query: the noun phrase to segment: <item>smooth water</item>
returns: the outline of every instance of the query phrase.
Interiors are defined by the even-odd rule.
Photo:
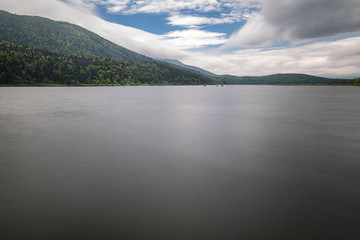
[[[219,240],[264,239],[360,239],[360,87],[311,87],[235,86],[215,87],[185,86],[180,87],[56,87],[0,88],[0,239],[58,240],[93,239]]]

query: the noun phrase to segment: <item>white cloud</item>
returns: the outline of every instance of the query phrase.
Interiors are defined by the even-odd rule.
[[[106,7],[109,12],[115,12],[123,14],[150,13],[170,13],[179,12],[185,10],[189,10],[197,12],[208,12],[215,11],[220,12],[225,10],[232,11],[240,10],[240,9],[252,7],[259,8],[259,0],[139,0],[141,1],[135,0],[81,0],[89,3],[94,3]]]
[[[120,12],[125,10],[131,2],[131,0],[83,0],[85,2],[92,3],[105,6],[109,12],[115,13]],[[78,0],[81,1],[83,1],[82,0]]]
[[[249,75],[255,75],[255,76],[279,73],[304,73],[322,76],[332,76],[336,77],[349,76],[360,76],[360,37],[354,37],[340,40],[319,42],[303,46],[288,48],[277,48],[265,51],[260,49],[246,49],[226,54],[216,53],[212,54],[196,53],[191,53],[181,60],[188,64],[196,64],[200,67],[218,74]]]
[[[219,1],[215,0],[143,0],[139,1],[129,0],[87,0],[87,1],[102,5],[108,8],[109,11],[129,14],[140,13],[167,13],[182,10],[193,10],[205,12],[210,11],[214,11],[220,7]]]
[[[179,1],[171,0],[149,0],[147,1],[141,1],[141,3],[136,5],[133,9],[134,12],[155,13],[165,13],[182,10],[194,10],[204,12],[213,11],[218,9],[219,5],[218,1],[214,0],[183,0]]]
[[[178,14],[174,14],[171,16],[167,18],[168,22],[169,25],[176,26],[181,26],[190,28],[194,28],[205,25],[211,25],[222,24],[239,22],[248,18],[247,17],[248,12],[244,9],[243,12],[233,12],[226,14],[221,14],[221,18],[198,16],[197,16]]]
[[[272,0],[264,0],[262,4],[262,9],[259,13],[254,13],[250,16],[249,20],[239,31],[232,35],[227,45],[231,47],[238,46],[261,46],[268,45],[275,41],[283,39],[292,41],[292,42],[330,37],[348,33],[360,31],[360,1],[356,0],[298,0],[288,0],[284,1]]]
[[[173,31],[168,33],[163,36],[164,42],[169,43],[181,49],[187,49],[198,48],[211,45],[218,45],[222,44],[226,41],[225,36],[226,34],[222,33],[210,32],[201,30],[193,29],[186,30],[178,31]]]
[[[237,32],[231,36],[229,40],[225,45],[231,47],[242,46],[265,46],[271,44],[276,39],[281,37],[275,27],[267,24],[265,20],[263,15],[257,13],[252,15],[244,26]]]
[[[214,18],[206,17],[192,16],[178,15],[174,15],[166,19],[170,22],[167,24],[174,26],[194,27],[202,25],[211,25],[215,24],[232,23],[236,21],[236,19],[232,18]]]

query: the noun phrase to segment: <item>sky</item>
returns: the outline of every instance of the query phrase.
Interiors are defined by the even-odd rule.
[[[279,73],[302,73],[335,78],[347,77],[351,78],[360,76],[360,0],[189,0],[25,0],[0,0],[0,8],[13,13],[42,16],[55,20],[65,21],[79,25],[113,42],[136,52],[158,59],[176,59],[184,63],[202,68],[217,74],[230,74],[240,76],[255,76]]]

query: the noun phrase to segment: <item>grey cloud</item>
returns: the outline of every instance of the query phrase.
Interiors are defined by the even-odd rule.
[[[281,1],[275,0],[268,0],[263,2],[263,8],[258,14],[254,14],[249,20],[248,24],[234,34],[229,42],[229,46],[243,45],[247,46],[256,45],[265,45],[280,39],[295,41],[321,38],[356,32],[360,32],[360,1],[356,0],[288,0]],[[263,32],[267,35],[259,34]],[[249,34],[255,37],[247,36]]]
[[[339,34],[360,31],[360,1],[356,0],[301,0],[283,1],[269,0],[264,7],[264,13],[265,19],[269,21],[270,24],[277,26],[279,30],[285,30],[290,38],[301,39],[315,38],[332,36]]]
[[[321,76],[343,77],[350,76],[359,76],[360,70],[360,36],[333,41],[322,41],[302,46],[298,46],[289,48],[275,48],[264,51],[261,49],[244,49],[228,54],[224,53],[215,55],[197,56],[192,53],[191,58],[185,59],[179,59],[183,62],[190,65],[195,65],[195,62],[200,67],[218,74],[249,75],[259,76],[260,75],[267,75],[281,72],[284,73],[304,73]]]

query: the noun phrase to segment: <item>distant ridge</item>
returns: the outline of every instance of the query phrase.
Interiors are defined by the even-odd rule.
[[[197,71],[205,75],[210,76],[217,76],[217,75],[211,72],[205,70],[198,67],[193,66],[184,64],[181,62],[175,59],[158,59],[161,61],[167,62],[175,65],[190,69]]]
[[[223,75],[219,77],[218,81],[227,84],[258,84],[258,85],[262,84],[283,85],[281,84],[288,85],[292,85],[315,84],[330,84],[348,82],[354,81],[350,79],[334,79],[315,76],[305,74],[289,73],[282,74],[278,73],[280,74],[276,74],[264,76],[241,76]]]
[[[76,25],[64,22],[54,21],[46,18],[34,16],[27,16],[12,14],[2,10],[0,10],[0,39],[6,41],[27,46],[63,54],[83,56],[98,56],[123,60],[132,60],[153,61],[153,59],[126,49],[111,42],[88,30]]]

